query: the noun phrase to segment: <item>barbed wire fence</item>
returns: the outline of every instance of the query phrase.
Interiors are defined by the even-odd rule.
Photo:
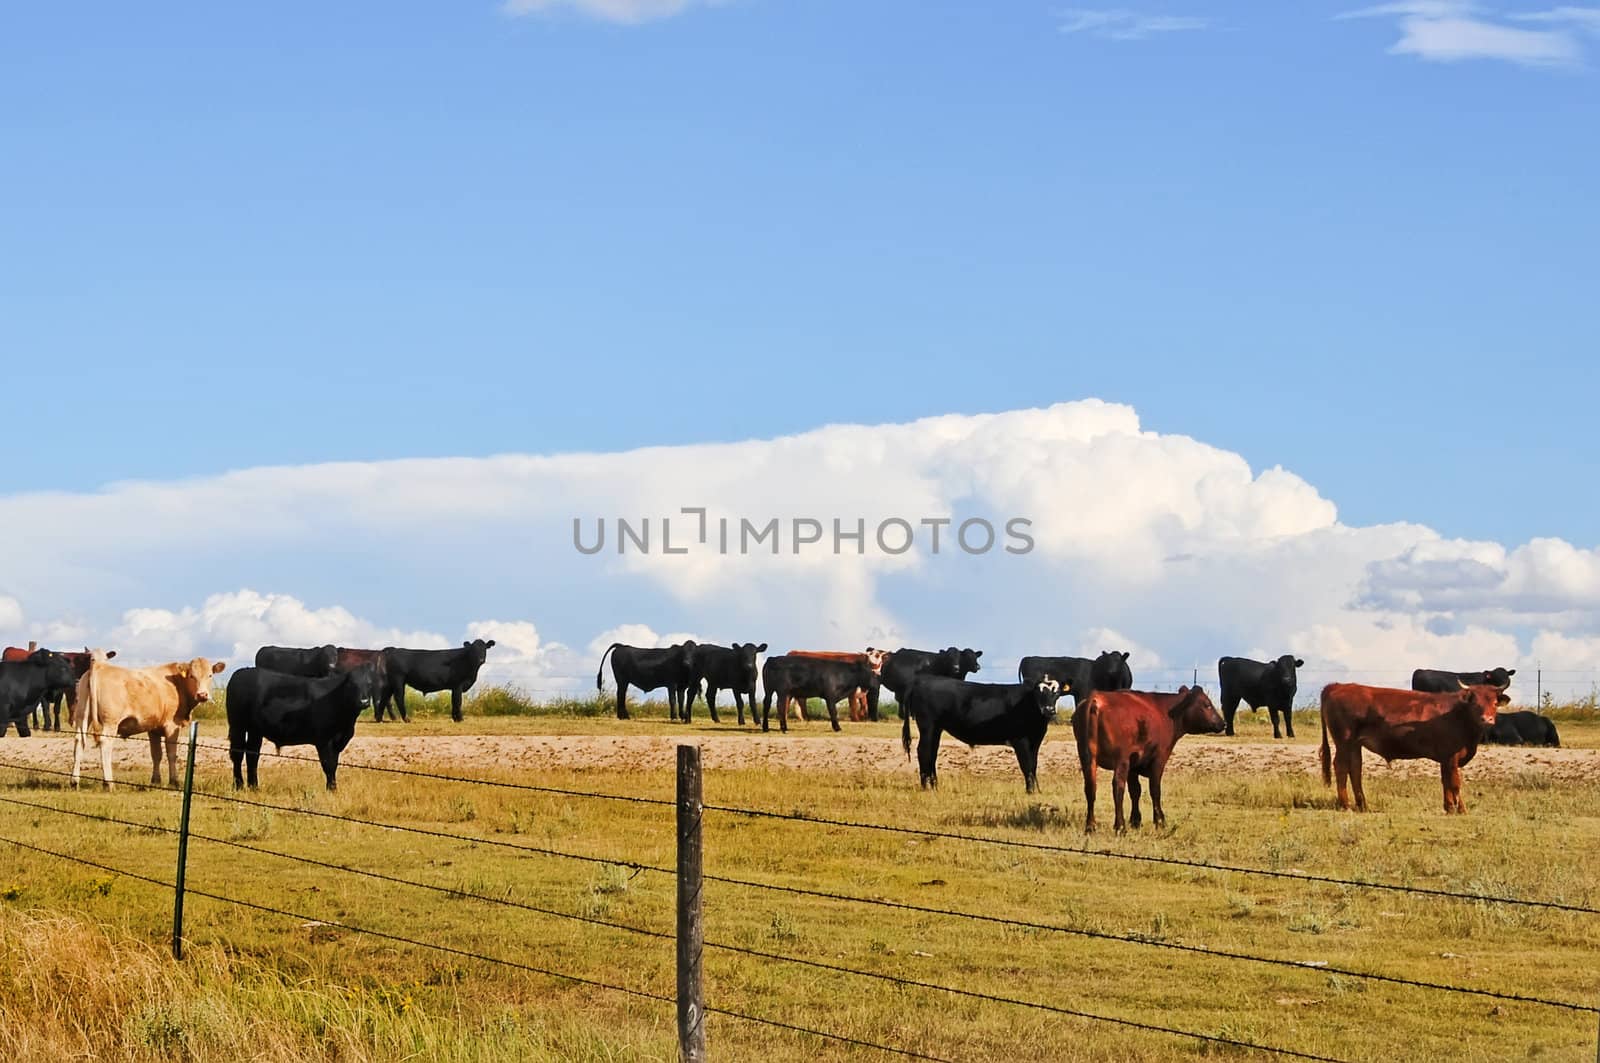
[[[707,1057],[706,1016],[712,1015],[902,1058],[945,1060],[944,1056],[706,1002],[702,977],[706,952],[734,955],[1079,1020],[1264,1055],[1338,1063],[1334,1057],[1217,1032],[1195,1030],[882,971],[876,971],[704,937],[702,914],[704,884],[782,894],[974,924],[1086,939],[1123,947],[1185,953],[1223,962],[1302,970],[1427,992],[1481,998],[1600,1018],[1600,1008],[1579,1001],[1485,986],[1455,984],[1099,929],[1089,926],[1033,920],[718,874],[704,869],[703,826],[707,815],[937,839],[1090,860],[1112,860],[1388,892],[1477,905],[1514,906],[1581,916],[1600,916],[1600,905],[1565,899],[1542,899],[1287,871],[983,835],[705,803],[699,746],[678,745],[675,798],[665,799],[351,762],[340,767],[454,784],[512,789],[547,796],[629,804],[675,814],[675,867],[590,855],[508,839],[464,835],[194,788],[197,750],[231,751],[227,743],[200,743],[196,724],[191,724],[186,744],[181,821],[174,827],[0,794],[0,804],[39,813],[130,828],[176,840],[173,881],[3,835],[0,843],[173,892],[172,953],[182,961],[186,895],[548,978],[677,1008],[680,1058],[700,1062]],[[668,994],[340,920],[331,920],[186,884],[187,852],[190,841],[278,859],[327,873],[429,891],[674,945],[677,992]],[[286,851],[193,828],[189,809],[195,796],[234,805],[595,865],[609,865],[675,880],[677,921],[672,933],[457,886],[446,886]],[[3,758],[0,767],[37,777],[70,780],[68,772]],[[115,785],[141,791],[169,791],[170,787],[120,780]],[[262,756],[309,763],[317,759],[291,753],[261,751]]]

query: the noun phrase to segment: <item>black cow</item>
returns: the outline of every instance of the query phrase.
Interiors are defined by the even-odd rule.
[[[256,667],[286,674],[316,678],[334,674],[338,658],[338,648],[330,644],[313,648],[299,648],[272,646],[264,646],[258,649],[254,659]]]
[[[392,711],[394,696],[389,684],[386,651],[380,650],[338,647],[334,671],[345,672],[363,665],[371,665],[376,670],[377,684],[373,708],[374,722],[383,723],[385,711]]]
[[[969,745],[1010,745],[1014,751],[1029,794],[1037,791],[1037,757],[1049,724],[1056,718],[1058,697],[1067,689],[1049,676],[1033,683],[1003,684],[975,683],[924,674],[912,683],[902,707],[902,740],[908,759],[910,755],[910,720],[915,716],[919,733],[918,760],[922,788],[937,787],[936,762],[941,734],[946,732]]]
[[[869,689],[876,673],[873,666],[865,656],[860,661],[845,661],[802,657],[779,656],[767,658],[762,670],[762,682],[764,689],[761,723],[763,732],[768,731],[771,707],[776,697],[779,707],[780,730],[787,732],[787,715],[785,710],[790,698],[803,700],[814,697],[819,698],[827,705],[832,730],[840,731],[836,704],[858,689]]]
[[[1489,729],[1484,738],[1484,743],[1497,745],[1560,747],[1560,741],[1554,722],[1538,713],[1530,711],[1498,712],[1496,721]]]
[[[696,645],[690,650],[691,670],[691,683],[684,696],[682,708],[683,720],[688,723],[691,708],[701,681],[705,681],[705,697],[712,721],[720,723],[716,708],[716,700],[719,690],[728,689],[734,696],[741,724],[743,720],[744,700],[748,700],[752,717],[755,712],[755,693],[758,676],[757,655],[767,650],[767,643],[736,643],[731,647],[703,644]]]
[[[922,675],[932,675],[946,678],[963,679],[981,668],[979,661],[983,651],[966,648],[949,647],[940,651],[929,651],[903,648],[886,654],[881,667],[880,682],[895,694],[897,701],[902,701],[916,678]],[[868,718],[874,722],[879,719],[878,710],[879,684],[874,684],[868,691]]]
[[[320,678],[292,675],[256,667],[238,670],[228,682],[226,704],[235,789],[245,786],[240,761],[247,761],[249,787],[258,787],[258,763],[263,740],[271,741],[276,747],[314,745],[330,791],[335,790],[338,759],[354,734],[358,715],[373,704],[379,680],[372,665],[362,665],[348,671]]]
[[[4,737],[12,723],[16,725],[19,737],[32,737],[28,717],[48,691],[71,687],[74,681],[72,664],[64,655],[41,649],[32,652],[23,661],[0,662],[0,737]]]
[[[1061,683],[1064,691],[1070,690],[1075,705],[1080,704],[1092,693],[1098,690],[1111,691],[1132,689],[1132,678],[1128,651],[1104,651],[1096,658],[1031,656],[1020,659],[1018,670],[1019,682],[1037,685],[1047,675]]]
[[[684,720],[688,719],[687,701],[696,682],[693,655],[696,644],[692,639],[667,648],[641,648],[614,642],[602,655],[596,679],[597,692],[603,689],[602,678],[606,656],[611,655],[614,682],[616,687],[616,714],[618,719],[630,719],[626,704],[626,691],[629,684],[647,693],[665,686],[668,694],[670,720],[678,720],[681,703]]]
[[[422,693],[432,693],[445,690],[450,691],[452,720],[462,722],[462,697],[475,683],[480,669],[486,662],[487,651],[495,645],[495,639],[464,641],[461,648],[446,650],[422,650],[387,647],[383,650],[385,677],[384,689],[376,695],[381,699],[392,699],[403,721],[409,721],[405,700],[405,690],[408,685]],[[375,718],[379,718],[380,709],[375,709]]]
[[[52,687],[46,690],[34,708],[32,722],[34,728],[56,731],[61,730],[61,709],[64,701],[69,710],[76,706],[76,683],[87,671],[93,654],[87,647],[81,651],[56,651],[72,665],[74,682],[64,687]],[[6,647],[0,654],[0,661],[25,662],[32,653],[43,647],[30,648]],[[117,656],[116,650],[103,651],[104,658],[109,661]]]
[[[1253,712],[1267,707],[1272,724],[1275,739],[1282,737],[1279,726],[1280,714],[1289,739],[1295,737],[1292,722],[1292,708],[1297,689],[1297,668],[1305,665],[1303,660],[1287,654],[1271,662],[1259,662],[1251,659],[1227,656],[1220,658],[1218,664],[1221,704],[1227,735],[1233,735],[1235,714],[1241,701],[1249,705]]]
[[[1432,693],[1450,693],[1465,685],[1492,685],[1503,691],[1507,689],[1517,670],[1498,667],[1487,671],[1465,672],[1455,672],[1427,669],[1416,669],[1412,678],[1412,691]]]

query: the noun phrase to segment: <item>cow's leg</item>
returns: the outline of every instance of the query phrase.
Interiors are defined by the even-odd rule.
[[[247,736],[245,749],[248,785],[250,789],[257,789],[259,785],[258,772],[258,766],[263,737],[260,733],[256,732]]]
[[[101,734],[97,736],[102,770],[102,781],[103,789],[110,790],[113,784],[112,767],[112,753],[111,742],[104,736],[103,729]]]
[[[462,704],[463,700],[463,693],[460,687],[455,687],[451,689],[451,698],[452,720],[457,723],[463,722]]]
[[[881,687],[880,683],[872,683],[867,690],[867,720],[874,722],[878,722],[880,718],[879,711],[879,706]]]
[[[941,729],[930,720],[926,727],[920,718],[918,724],[919,733],[918,756],[921,788],[937,788],[937,778],[936,763],[941,734]]]
[[[1081,737],[1078,743],[1080,764],[1086,805],[1085,826],[1085,833],[1093,833],[1095,829],[1094,811],[1097,783],[1097,752],[1092,742]]]
[[[1443,789],[1444,809],[1446,813],[1456,812],[1461,814],[1466,811],[1460,795],[1461,776],[1458,758],[1454,757],[1441,763],[1441,778]]]
[[[1036,773],[1036,753],[1032,748],[1031,743],[1025,738],[1014,739],[1011,744],[1025,781],[1025,791],[1030,794],[1036,792],[1037,788]]]
[[[1137,770],[1130,769],[1127,782],[1131,808],[1130,810],[1129,825],[1130,829],[1138,829],[1142,828],[1141,797],[1141,784],[1139,775]]]
[[[1295,738],[1295,733],[1293,727],[1293,707],[1290,703],[1281,710],[1283,715],[1285,731],[1288,738]]]
[[[617,684],[616,709],[616,715],[619,720],[626,720],[630,718],[629,714],[626,707],[626,684],[619,680]]]
[[[328,791],[337,791],[336,776],[339,752],[333,741],[325,741],[317,746],[317,750],[320,763],[325,775],[326,787]]]
[[[148,735],[152,765],[151,785],[159,786],[161,779],[160,769],[161,765],[161,748],[163,736],[160,731],[151,731]]]
[[[1129,770],[1128,763],[1124,760],[1118,764],[1114,770],[1113,783],[1114,829],[1118,834],[1126,831],[1126,821],[1124,815],[1124,804]]]
[[[233,770],[234,789],[242,789],[244,785],[242,770],[245,748],[245,734],[242,728],[230,727],[229,736],[229,755]]]
[[[1235,692],[1230,692],[1223,695],[1221,709],[1225,724],[1225,735],[1230,736],[1235,735],[1234,724],[1235,717],[1240,701],[1240,696]]]
[[[1348,778],[1349,774],[1345,748],[1335,742],[1331,758],[1336,780],[1336,807],[1340,810],[1350,810],[1352,806],[1348,789]]]
[[[1166,819],[1162,802],[1162,780],[1167,759],[1164,755],[1154,761],[1148,776],[1153,822],[1158,829],[1166,826]]]
[[[179,742],[179,732],[174,724],[169,733],[165,734],[165,743],[168,765],[168,771],[169,785],[173,788],[180,788],[177,765],[177,750]]]
[[[1348,768],[1355,801],[1355,807],[1358,812],[1363,812],[1367,811],[1362,780],[1363,755],[1362,746],[1357,742],[1352,742],[1348,756]]]
[[[75,728],[73,743],[73,760],[70,778],[73,788],[77,788],[80,781],[81,764],[85,741],[85,732]]]
[[[718,689],[708,683],[705,692],[705,697],[708,713],[713,723],[721,723],[716,709],[716,702]],[[739,692],[736,688],[732,690],[732,695],[737,702],[739,698]]]
[[[406,705],[404,680],[395,685],[394,694],[394,708],[403,722],[409,722],[408,711]]]
[[[841,730],[837,709],[837,701],[829,700],[827,704],[829,718],[832,730],[836,732]]]

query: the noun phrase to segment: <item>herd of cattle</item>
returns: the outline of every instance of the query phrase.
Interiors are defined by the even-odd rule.
[[[627,690],[666,690],[670,718],[689,722],[694,701],[702,695],[714,723],[720,691],[731,693],[741,727],[747,713],[767,731],[776,700],[780,730],[814,698],[824,702],[833,730],[840,730],[838,704],[848,700],[852,719],[879,719],[879,693],[886,687],[898,701],[903,745],[909,759],[913,720],[918,730],[917,758],[922,786],[937,786],[937,748],[944,733],[970,745],[1011,746],[1029,792],[1037,790],[1037,754],[1062,697],[1069,695],[1087,806],[1086,830],[1093,830],[1098,770],[1112,772],[1116,830],[1141,825],[1141,779],[1148,781],[1154,823],[1163,824],[1162,775],[1177,740],[1190,733],[1232,734],[1239,705],[1268,710],[1275,737],[1294,737],[1292,710],[1301,660],[1289,654],[1267,662],[1227,656],[1218,661],[1221,710],[1198,684],[1169,693],[1134,691],[1128,652],[1106,651],[1095,657],[1023,657],[1011,684],[968,681],[981,667],[979,649],[795,651],[757,661],[767,644],[710,645],[687,641],[664,649],[613,644],[601,655],[597,690],[610,659],[618,719],[628,719]],[[261,744],[315,747],[330,790],[335,788],[339,756],[354,735],[357,717],[369,708],[378,722],[390,711],[407,721],[406,689],[450,693],[453,720],[462,720],[462,696],[473,686],[494,642],[478,639],[451,650],[264,647],[228,681],[226,703],[235,787],[257,786]],[[1363,810],[1362,749],[1394,759],[1430,759],[1440,763],[1445,811],[1463,811],[1459,773],[1481,743],[1560,745],[1552,722],[1534,712],[1501,712],[1514,668],[1468,673],[1416,670],[1410,691],[1336,682],[1321,692],[1321,766],[1325,783],[1337,782],[1338,806]],[[58,730],[64,701],[75,733],[72,778],[77,784],[85,748],[91,739],[100,749],[103,784],[112,781],[110,737],[148,736],[156,785],[165,748],[169,784],[177,785],[176,750],[180,733],[197,706],[211,699],[212,680],[226,665],[200,658],[133,670],[110,663],[115,651],[58,652],[7,647],[0,665],[0,737],[13,722],[25,738],[31,722]],[[1131,815],[1123,819],[1124,794],[1131,797]],[[757,711],[757,681],[765,694]]]

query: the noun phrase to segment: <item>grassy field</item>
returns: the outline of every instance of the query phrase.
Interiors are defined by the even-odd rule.
[[[191,896],[184,963],[167,955],[171,891],[6,845],[0,848],[0,1053],[14,1059],[634,1060],[675,1057],[672,1006],[326,926],[332,920],[671,997],[672,942],[465,897],[477,894],[671,934],[674,880],[623,863],[673,864],[673,809],[396,777],[351,769],[328,795],[313,764],[268,763],[259,797],[282,812],[196,796],[193,830],[212,837],[434,884],[450,894],[386,883],[197,839],[191,848],[190,887],[288,910],[290,918]],[[1203,870],[707,813],[707,873],[1139,938],[1127,943],[708,883],[705,914],[709,941],[1348,1059],[1594,1059],[1595,1015],[1378,983],[1317,969],[1264,966],[1156,947],[1176,943],[1600,1005],[1600,917],[1388,893]],[[1093,840],[1102,849],[1600,906],[1600,826],[1591,783],[1559,782],[1531,771],[1492,785],[1474,785],[1468,768],[1470,816],[1442,816],[1436,779],[1384,779],[1372,815],[1334,813],[1330,793],[1309,773],[1169,775],[1169,830]],[[955,1059],[1166,1059],[1239,1050],[708,949],[707,996],[712,1005]],[[1045,795],[1026,797],[1015,779],[944,773],[939,793],[918,792],[913,773],[737,770],[707,773],[707,802],[1080,846],[1082,802],[1077,776],[1047,778]],[[0,835],[170,881],[175,849],[171,835],[6,804]],[[362,725],[362,734],[738,734],[735,725],[669,725],[650,710],[631,724],[593,714],[472,715],[460,726],[425,711],[411,724]],[[175,827],[180,799],[170,792],[67,792],[53,779],[0,768],[0,798]],[[715,1058],[789,1060],[878,1055],[714,1014],[708,1022]],[[669,770],[516,772],[485,762],[473,774],[535,784],[670,799]],[[442,832],[438,839],[297,814],[302,808]],[[1600,723],[1576,718],[1561,724],[1567,746],[1600,747]],[[617,863],[585,863],[502,848],[486,841],[553,848]],[[196,788],[228,795],[226,774],[208,763]],[[897,724],[846,725],[846,734],[898,739]],[[1263,719],[1241,717],[1242,743],[1271,734]],[[1315,715],[1295,721],[1309,757]]]

